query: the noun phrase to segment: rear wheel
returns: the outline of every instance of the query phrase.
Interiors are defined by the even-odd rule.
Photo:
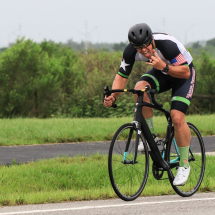
[[[117,195],[122,199],[126,201],[130,201],[136,199],[142,192],[145,186],[147,180],[149,168],[149,156],[147,146],[145,143],[145,140],[140,132],[138,133],[134,125],[130,123],[131,124],[126,124],[120,127],[115,134],[112,140],[109,151],[108,165],[110,180],[113,188]],[[137,152],[136,162],[134,163],[135,150],[136,144],[136,140],[139,144],[139,141],[142,141],[146,150],[143,152]]]
[[[170,181],[173,188],[177,194],[184,197],[188,197],[192,195],[197,191],[200,186],[204,176],[205,166],[205,149],[203,140],[200,133],[196,127],[192,124],[191,123],[187,123],[190,129],[191,135],[191,139],[190,144],[188,161],[191,168],[189,177],[187,181],[184,186],[174,186],[171,181]],[[174,130],[173,133],[171,137],[171,144],[167,146],[167,159],[172,167],[174,166],[174,168],[172,168],[172,172],[175,177],[179,166],[179,154],[174,135]]]

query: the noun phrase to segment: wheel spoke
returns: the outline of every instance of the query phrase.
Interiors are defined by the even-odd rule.
[[[204,175],[205,165],[205,164],[204,143],[199,132],[195,126],[190,123],[188,123],[188,125],[191,131],[192,136],[190,145],[189,154],[189,159],[194,158],[194,160],[190,160],[189,164],[191,168],[190,174],[188,180],[185,184],[184,186],[176,186],[172,185],[173,189],[180,195],[185,197],[193,195],[198,189],[202,181]],[[167,152],[168,161],[174,160],[173,159],[174,155],[176,155],[176,150],[174,144],[172,140],[172,144],[167,147]],[[176,171],[172,169],[173,175],[176,175],[177,171]],[[172,134],[171,141],[174,137],[174,135]],[[200,155],[199,153],[200,150]]]
[[[135,153],[135,146],[136,130],[134,130],[132,124],[126,124],[118,129],[113,139],[110,147],[108,164],[110,180],[114,190],[118,196],[124,200],[133,200],[139,196],[144,188],[147,180],[148,175],[149,163],[149,155],[147,150],[144,154],[138,153],[136,159],[137,163],[131,164],[125,164],[122,162],[124,158],[126,162],[127,161],[133,161]],[[140,136],[138,137],[141,139],[144,137]],[[127,153],[124,153],[126,149]],[[129,130],[133,129],[133,131]]]

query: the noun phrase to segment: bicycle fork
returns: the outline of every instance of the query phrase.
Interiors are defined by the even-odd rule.
[[[134,153],[133,160],[126,160],[126,158],[130,144],[133,133],[133,131],[136,129],[134,128],[130,130],[126,145],[123,158],[123,162],[121,163],[126,164],[135,164],[138,162],[136,161],[137,155],[137,151],[139,140],[139,130],[136,134],[135,145],[135,149]]]

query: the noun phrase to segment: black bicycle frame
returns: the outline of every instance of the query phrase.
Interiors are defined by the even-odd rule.
[[[142,113],[142,107],[145,106],[160,110],[161,111],[166,115],[168,123],[168,125],[166,137],[170,136],[170,135],[172,128],[172,122],[171,120],[170,113],[168,112],[164,109],[160,107],[156,107],[155,105],[149,103],[143,102],[143,98],[144,92],[139,92],[137,102],[135,107],[134,122],[138,122],[141,123],[141,129],[143,133],[143,134],[147,141],[151,150],[151,152],[150,154],[152,159],[156,164],[159,168],[160,167],[164,168],[164,170],[168,170],[170,169],[170,165],[163,159],[151,133],[144,117]],[[169,140],[165,140],[168,141],[169,143]]]
[[[145,91],[146,90],[136,90],[132,89],[128,90],[119,90],[121,89],[115,90],[109,90],[107,86],[105,86],[104,90],[105,88],[104,96],[106,95],[108,96],[115,92],[127,92],[125,91],[136,93],[138,96],[137,102],[135,106],[135,111],[133,123],[137,127],[138,131],[142,131],[144,136],[148,143],[151,150],[150,155],[152,159],[155,163],[157,167],[162,168],[168,172],[168,174],[172,182],[174,179],[174,177],[171,170],[172,165],[171,165],[166,161],[167,157],[166,152],[165,154],[165,158],[163,159],[151,133],[144,117],[142,113],[142,107],[144,106],[159,110],[160,111],[164,113],[167,119],[168,124],[167,127],[167,131],[165,139],[166,143],[167,144],[171,144],[170,141],[170,137],[169,139],[167,138],[171,136],[171,134],[173,130],[172,125],[172,121],[170,116],[170,112],[162,108],[155,100],[153,94],[153,98],[152,100],[155,105],[151,104],[152,103],[143,102],[143,98]],[[136,163],[137,152],[137,148],[138,146],[137,142],[139,138],[137,133],[135,148],[135,156],[133,161],[124,161],[125,164],[132,164]],[[132,134],[132,130],[129,135],[128,141],[126,145],[125,152],[127,152]],[[116,107],[115,103],[112,107]],[[104,98],[103,96],[103,100],[104,102]]]

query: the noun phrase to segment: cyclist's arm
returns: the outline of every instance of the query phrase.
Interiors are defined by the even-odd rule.
[[[190,70],[188,65],[183,65],[175,66],[169,65],[169,69],[167,73],[169,75],[176,78],[184,79],[188,79],[190,76]],[[166,65],[163,67],[164,68]]]
[[[184,79],[188,79],[190,76],[190,71],[187,60],[184,57],[178,47],[176,43],[170,40],[158,40],[160,41],[156,41],[156,47],[160,50],[162,54],[166,59],[170,61],[169,70],[167,73],[169,75],[176,78]],[[152,66],[161,71],[165,68],[166,64],[162,61],[154,50],[154,55],[151,60],[155,60],[155,61]],[[156,60],[160,61],[160,63],[158,62],[156,62]]]
[[[190,76],[190,70],[188,65],[186,64],[184,65],[176,65],[178,66],[172,65],[167,65],[169,66],[169,70],[168,70],[167,74],[173,77],[184,79],[188,79]],[[157,69],[162,71],[166,66],[166,64],[158,55],[155,50],[153,50],[154,56],[151,57],[152,62],[146,62],[146,64],[150,65]]]
[[[128,79],[127,78],[123,78],[123,77],[117,74],[116,75],[116,76],[112,86],[112,89],[124,89],[126,85]],[[112,96],[115,96],[117,98],[119,96],[120,92],[115,92],[117,93],[112,93],[111,97]]]
[[[125,49],[123,53],[123,58],[121,62],[121,64],[119,68],[118,74],[116,74],[115,78],[112,85],[112,89],[124,89],[127,82],[129,76],[131,72],[133,65],[135,61],[135,56],[137,52],[137,50],[130,44],[128,44]],[[104,101],[104,105],[108,107],[110,107],[116,100],[120,93],[112,93],[112,95],[108,97],[105,97]]]

